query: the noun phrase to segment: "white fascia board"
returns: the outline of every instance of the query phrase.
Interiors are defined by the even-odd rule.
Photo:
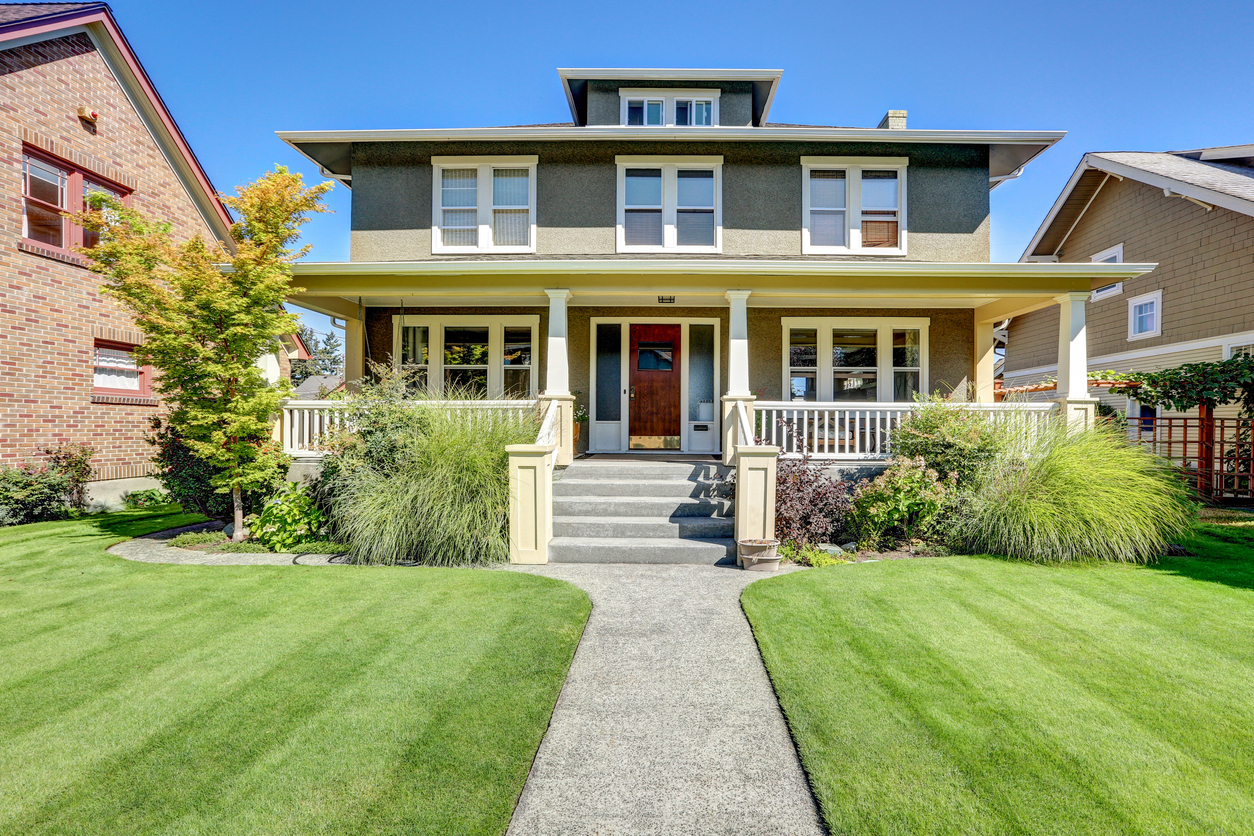
[[[403,262],[298,262],[291,265],[294,276],[305,274],[353,276],[438,274],[451,275],[500,274],[658,274],[821,275],[835,276],[872,274],[887,277],[1006,277],[1131,279],[1152,271],[1157,263],[959,263],[876,261],[799,261],[721,259],[613,259],[559,260],[539,259],[517,260]]]
[[[931,130],[892,130],[873,128],[796,128],[712,126],[695,129],[689,127],[590,126],[554,128],[518,127],[492,128],[355,130],[335,131],[278,131],[277,136],[290,145],[306,143],[417,141],[560,141],[583,140],[692,141],[836,141],[969,144],[986,145],[1016,144],[1029,145],[1052,145],[1064,136],[1065,132]]]
[[[1213,161],[1220,162],[1227,160],[1254,157],[1254,144],[1239,145],[1220,147],[1203,150],[1198,158],[1203,161]]]
[[[1254,202],[1181,181],[1103,158],[1095,155],[1085,155],[1090,166],[1117,176],[1129,178],[1160,189],[1169,190],[1176,195],[1184,196],[1249,216],[1254,216]]]
[[[1066,201],[1082,176],[1090,167],[1088,154],[1085,154],[1078,165],[1019,259],[1020,263],[1026,263],[1029,256],[1035,249],[1057,216]]]

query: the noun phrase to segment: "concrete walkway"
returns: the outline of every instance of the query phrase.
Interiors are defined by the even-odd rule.
[[[753,834],[822,834],[816,807],[748,624],[738,604],[742,588],[763,575],[726,566],[551,564],[543,566],[509,568],[569,581],[590,593],[594,608],[508,832],[509,836],[640,836],[644,834]]]

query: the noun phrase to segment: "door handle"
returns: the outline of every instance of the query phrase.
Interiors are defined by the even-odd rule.
[[[636,396],[636,388],[634,385],[630,387],[630,392],[629,399],[634,400]]]

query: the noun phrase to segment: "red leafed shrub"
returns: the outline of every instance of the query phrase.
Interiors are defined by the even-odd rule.
[[[813,543],[831,543],[843,533],[851,506],[848,483],[828,476],[822,467],[804,456],[800,458],[779,458],[777,468],[776,503],[776,537],[783,542],[792,542],[802,545]]]

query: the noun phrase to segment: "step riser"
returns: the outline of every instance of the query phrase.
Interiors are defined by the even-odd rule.
[[[612,521],[597,520],[593,518],[565,518],[561,520],[555,519],[553,526],[554,536],[566,537],[639,539],[644,538],[731,538],[734,534],[734,524],[731,520],[711,518],[692,518],[688,521],[671,522],[666,520]]]
[[[734,543],[730,541],[675,541],[675,545],[663,547],[650,543],[581,540],[576,538],[559,541],[555,539],[550,545],[549,560],[554,563],[622,563],[645,564],[696,564],[709,565],[734,560]]]
[[[571,517],[639,517],[668,519],[679,516],[686,517],[730,517],[732,512],[732,505],[726,501],[718,500],[677,501],[673,499],[600,498],[592,497],[555,497],[553,501],[554,516]]]
[[[701,498],[711,496],[715,487],[707,483],[682,481],[668,482],[642,481],[600,481],[582,480],[566,481],[555,481],[553,487],[555,497],[632,497],[647,498],[680,497]]]
[[[589,481],[649,480],[662,481],[712,481],[720,471],[727,470],[722,465],[715,463],[690,467],[631,465],[593,465],[575,464],[566,468],[561,477],[562,480]]]

